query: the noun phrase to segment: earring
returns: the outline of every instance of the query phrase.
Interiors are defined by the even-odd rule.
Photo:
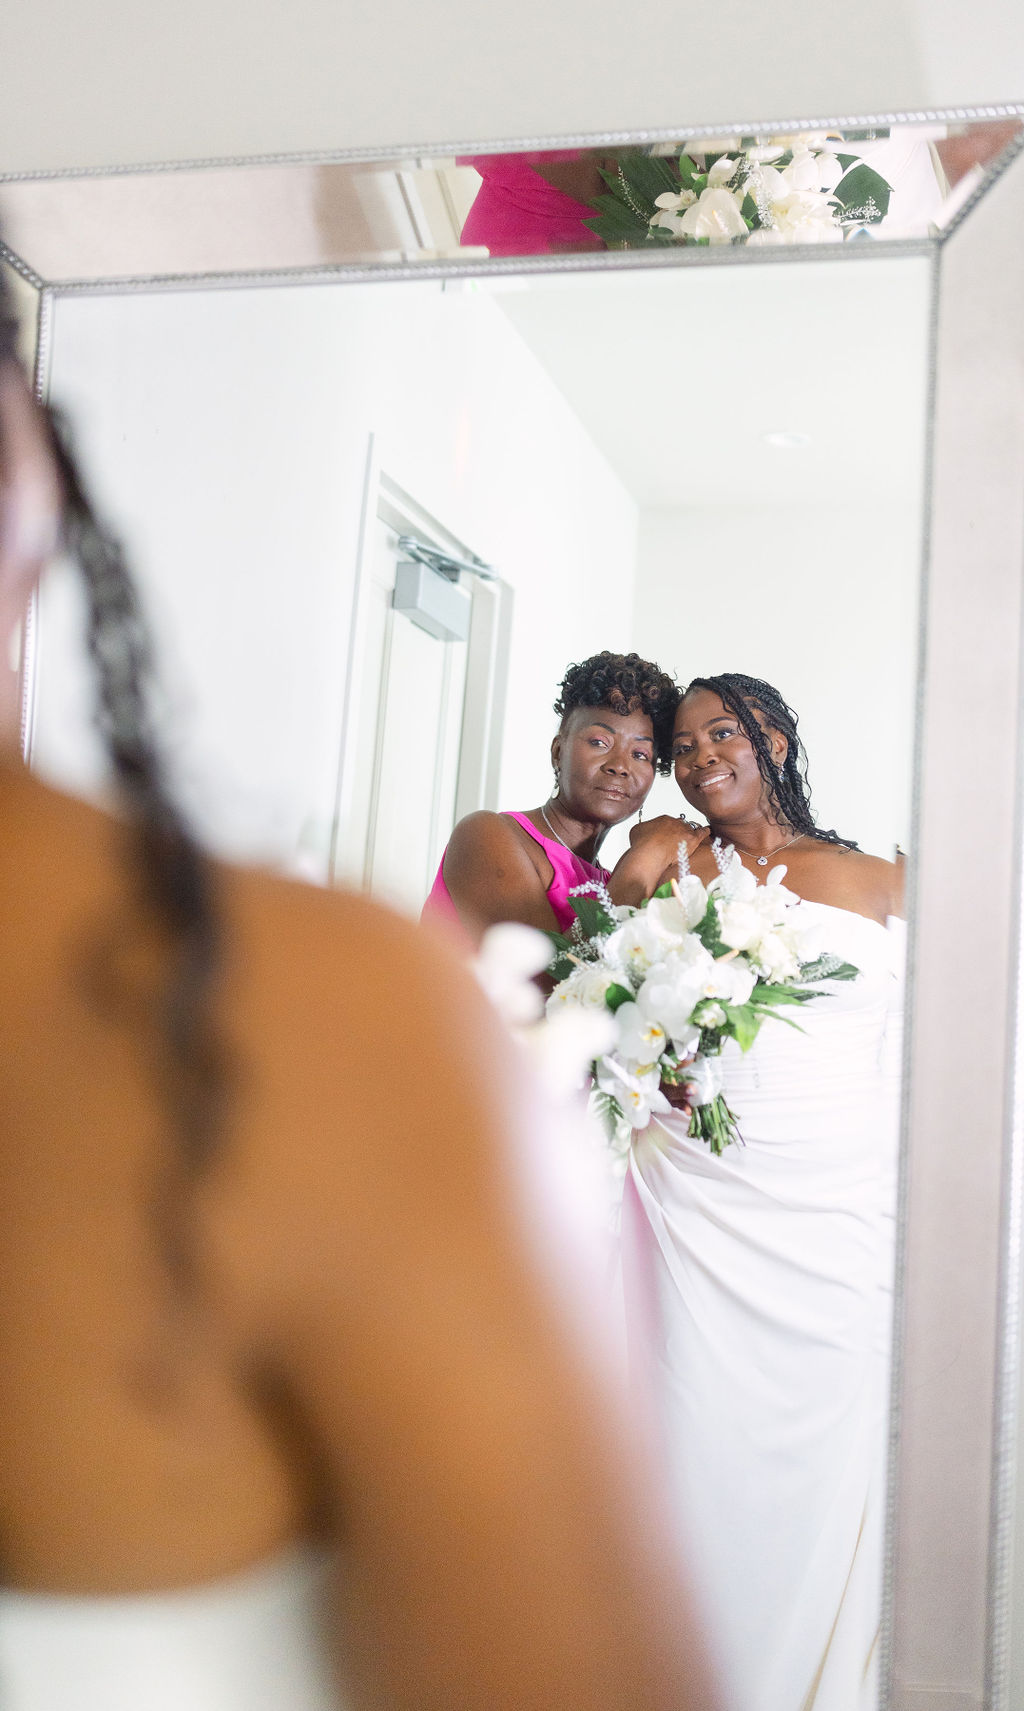
[[[778,779],[782,781],[785,775],[785,767],[784,762],[776,763],[776,771]]]
[[[643,818],[643,804],[641,804],[638,813],[638,822],[642,822]]]

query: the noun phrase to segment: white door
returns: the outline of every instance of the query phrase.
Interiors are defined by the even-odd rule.
[[[358,693],[350,748],[346,823],[339,842],[341,876],[407,913],[418,914],[432,881],[454,819],[466,684],[467,642],[437,640],[392,604],[399,553],[397,531],[379,516],[374,522],[366,567],[361,627]]]

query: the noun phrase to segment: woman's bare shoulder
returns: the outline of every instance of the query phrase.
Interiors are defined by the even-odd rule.
[[[839,888],[846,901],[843,906],[850,906],[884,921],[886,916],[903,914],[904,874],[902,865],[863,851],[816,840],[803,854],[803,861],[809,861],[818,871],[827,870],[830,882]]]
[[[449,856],[461,861],[483,856],[492,859],[495,853],[515,851],[528,852],[539,848],[510,814],[488,810],[478,810],[464,817],[454,827],[447,847]]]

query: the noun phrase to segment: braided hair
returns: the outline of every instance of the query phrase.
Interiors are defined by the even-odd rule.
[[[619,715],[641,712],[651,719],[656,769],[664,775],[671,771],[672,725],[681,694],[675,680],[653,663],[643,659],[637,653],[621,654],[605,651],[568,667],[560,686],[560,693],[553,706],[563,722],[576,707],[607,707]]]
[[[124,860],[141,917],[157,929],[166,955],[165,975],[152,1018],[157,1042],[157,1079],[175,1143],[153,1200],[153,1216],[162,1252],[174,1281],[187,1291],[194,1287],[196,1270],[189,1188],[209,1159],[218,1133],[225,1080],[224,1067],[211,1016],[213,988],[219,965],[219,920],[211,898],[211,873],[170,793],[148,703],[153,664],[147,628],[119,542],[95,514],[83,484],[68,427],[56,410],[43,406],[43,416],[63,492],[62,542],[83,578],[87,605],[87,642],[97,687],[97,722],[127,819],[123,835]],[[0,367],[16,361],[17,326],[5,281],[0,272]],[[93,990],[114,998],[113,956],[107,955]]]
[[[775,687],[765,681],[738,672],[694,678],[683,693],[683,698],[696,689],[705,689],[719,697],[726,708],[735,716],[751,745],[777,819],[797,833],[824,842],[851,849],[860,847],[834,830],[823,830],[817,826],[811,809],[806,753],[799,736],[797,716]],[[787,754],[780,767],[774,762],[764,730],[755,715],[754,709],[761,713],[767,725],[787,738]]]

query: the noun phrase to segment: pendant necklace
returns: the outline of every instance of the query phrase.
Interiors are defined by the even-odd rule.
[[[765,855],[754,857],[752,852],[743,850],[740,846],[736,846],[739,850],[741,855],[747,855],[748,859],[754,860],[759,867],[766,867],[771,860],[803,838],[807,834],[800,834]]]
[[[576,853],[558,833],[552,824],[545,810],[544,806],[541,806],[539,811],[545,823],[555,840],[558,842],[572,854]]]

